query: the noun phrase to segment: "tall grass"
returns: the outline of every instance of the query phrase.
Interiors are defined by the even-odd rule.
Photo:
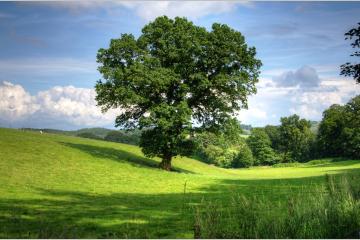
[[[216,202],[210,202],[204,201],[196,208],[194,232],[194,238],[360,238],[360,175],[348,174],[340,177],[330,176],[326,176],[327,180],[326,185],[321,186],[315,191],[310,192],[304,189],[293,196],[290,192],[288,199],[282,202],[272,202],[268,200],[263,196],[248,198],[244,196],[234,196],[230,202],[226,205]]]

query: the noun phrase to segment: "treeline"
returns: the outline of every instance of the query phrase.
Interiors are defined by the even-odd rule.
[[[140,141],[141,131],[137,129],[133,129],[135,130],[110,130],[102,137],[90,131],[84,131],[80,133],[76,134],[76,136],[86,138],[99,140],[103,140],[113,142],[129,144],[134,145],[139,145]]]
[[[337,157],[360,158],[360,95],[349,101],[346,105],[342,106],[337,104],[331,106],[323,112],[323,118],[320,123],[303,119],[296,115],[281,118],[279,126],[268,125],[264,127],[253,128],[249,125],[244,125],[235,120],[228,121],[216,133],[208,131],[202,131],[194,133],[189,137],[193,151],[192,157],[204,162],[218,166],[228,168],[238,168],[254,166],[271,165],[280,163],[303,162],[322,157]],[[24,129],[26,130],[39,131],[77,136],[86,138],[110,141],[135,145],[139,145],[142,131],[138,129],[130,130],[113,130],[102,128],[87,128],[74,131],[65,131],[49,129]]]
[[[195,135],[194,138],[197,148],[195,154],[197,158],[205,162],[222,167],[246,167],[264,165],[273,165],[278,163],[305,162],[315,158],[324,157],[335,157],[360,158],[360,95],[349,101],[346,105],[342,106],[336,104],[324,111],[322,120],[319,124],[305,119],[301,119],[298,115],[293,115],[279,119],[281,123],[278,127],[269,125],[261,128],[252,128],[250,136],[246,139],[241,136],[242,130],[239,124],[233,122],[228,126],[224,126],[224,131],[219,134],[215,134],[207,132]]]
[[[35,131],[37,132],[41,131],[45,133],[61,134],[69,136],[74,136],[98,140],[102,140],[121,143],[129,144],[134,145],[139,145],[140,141],[141,131],[137,129],[131,130],[125,131],[127,130],[112,130],[104,128],[85,128],[77,130],[72,131],[68,131],[52,129],[45,129],[25,128],[21,128],[21,130],[31,131]]]

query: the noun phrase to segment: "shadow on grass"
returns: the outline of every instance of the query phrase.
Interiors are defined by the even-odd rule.
[[[288,198],[297,194],[316,193],[318,184],[325,183],[325,176],[291,179],[249,180],[219,180],[214,184],[200,189],[196,192],[163,194],[119,193],[101,194],[86,192],[37,188],[32,190],[37,191],[38,197],[31,199],[0,199],[0,238],[178,238],[193,237],[194,207],[203,201],[221,202],[225,206],[232,207],[227,204],[236,194],[240,194],[251,197],[263,197],[275,203],[286,202]]]
[[[83,151],[95,157],[100,158],[105,158],[120,162],[126,162],[134,166],[138,167],[159,168],[159,163],[153,159],[144,157],[124,150],[107,147],[101,147],[92,145],[75,143],[64,142],[60,142],[62,145]],[[176,172],[189,173],[194,173],[184,169],[173,167],[172,171]]]

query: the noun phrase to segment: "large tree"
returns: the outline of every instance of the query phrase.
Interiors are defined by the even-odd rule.
[[[324,156],[345,156],[353,158],[360,158],[360,94],[349,101],[344,107],[336,104],[324,111],[322,120],[320,124],[318,135],[318,141],[321,153]]]
[[[280,144],[280,150],[284,155],[284,161],[301,161],[308,160],[310,157],[312,147],[315,139],[315,135],[311,131],[311,125],[310,121],[301,118],[295,114],[288,117],[284,117],[280,119],[281,124],[279,128]]]
[[[341,66],[341,75],[349,76],[353,77],[356,81],[358,83],[360,83],[360,63],[351,63],[349,62],[342,65]],[[346,33],[345,34],[345,40],[353,40],[352,44],[350,45],[354,48],[360,48],[360,23],[358,23],[358,27],[356,29],[356,27],[350,30]],[[357,57],[360,57],[360,51],[353,51],[355,52],[349,56]]]
[[[335,104],[326,109],[323,113],[323,118],[319,125],[319,128],[317,137],[317,141],[319,146],[319,150],[322,156],[344,156],[344,141],[343,130],[345,126],[346,122],[345,115],[345,107]]]
[[[186,154],[190,150],[192,145],[187,138],[194,131],[195,127],[210,129],[215,131],[224,123],[231,119],[236,111],[247,107],[247,95],[256,93],[256,89],[261,61],[255,57],[256,51],[254,47],[248,47],[242,34],[226,25],[214,23],[210,32],[202,27],[196,26],[185,18],[178,18],[173,19],[163,16],[156,19],[145,26],[142,30],[142,34],[137,38],[130,34],[122,34],[120,38],[111,40],[109,48],[99,50],[97,60],[100,65],[99,70],[104,78],[96,83],[97,101],[104,111],[114,108],[120,108],[122,112],[115,121],[117,127],[130,128],[138,127],[145,129],[142,133],[140,145],[144,154],[151,157],[158,156],[162,158],[160,167],[166,170],[171,170],[171,160],[173,156]]]
[[[251,132],[251,134],[247,139],[247,143],[256,159],[256,163],[260,165],[271,165],[275,163],[278,159],[278,158],[275,153],[271,146],[271,141],[269,137],[264,128],[253,128]]]

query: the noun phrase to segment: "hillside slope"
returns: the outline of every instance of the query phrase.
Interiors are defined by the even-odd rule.
[[[360,167],[360,161],[327,162],[320,165],[304,165],[300,167],[282,168],[222,169],[188,158],[174,158],[175,172],[166,172],[157,168],[158,159],[150,159],[143,156],[140,149],[135,146],[61,135],[6,129],[0,129],[0,227],[0,238],[42,237],[47,238],[62,237],[87,238],[108,237],[134,237],[138,238],[151,237],[159,238],[192,237],[193,220],[192,215],[194,206],[205,198],[225,202],[235,193],[248,194],[264,194],[271,199],[280,200],[294,190],[305,186],[310,188],[323,182],[325,174],[340,173],[347,170],[358,171]]]

